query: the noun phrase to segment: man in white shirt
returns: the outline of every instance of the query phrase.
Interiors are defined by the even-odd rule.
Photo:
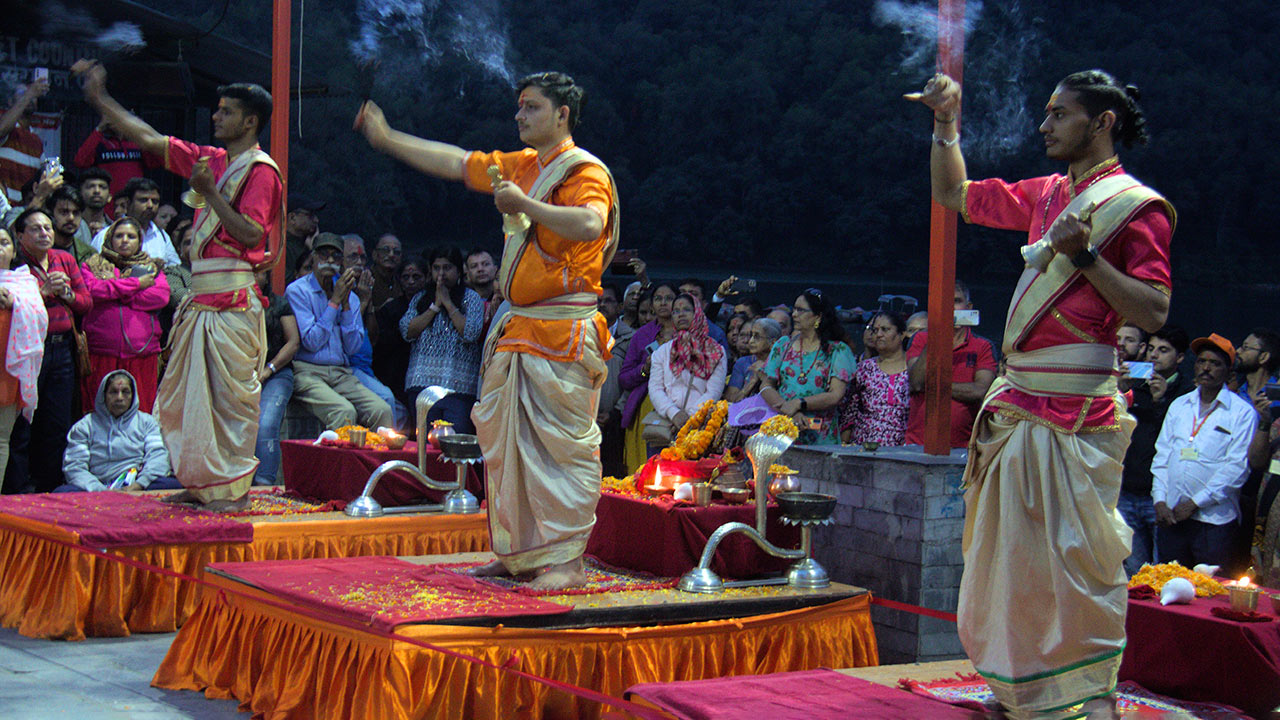
[[[1188,568],[1200,563],[1228,565],[1239,515],[1239,492],[1248,475],[1247,452],[1258,422],[1257,413],[1249,402],[1224,387],[1235,361],[1235,349],[1225,337],[1213,334],[1193,341],[1190,348],[1196,357],[1194,375],[1198,390],[1179,397],[1170,404],[1156,443],[1156,452],[1152,467],[1153,481],[1152,496],[1157,518],[1156,555],[1161,563],[1176,560]]]
[[[153,222],[161,205],[159,186],[149,179],[138,177],[129,180],[122,192],[129,197],[128,216],[134,218],[144,229],[141,248],[148,256],[162,261],[165,266],[180,265],[181,261],[167,233]],[[101,251],[108,226],[93,236],[91,243],[96,251]]]

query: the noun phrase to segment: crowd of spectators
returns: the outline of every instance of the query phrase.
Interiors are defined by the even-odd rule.
[[[180,308],[190,300],[193,218],[145,174],[163,164],[100,124],[77,151],[74,171],[44,161],[40,139],[25,125],[47,85],[36,81],[15,94],[0,124],[0,307],[0,467],[6,467],[4,492],[159,487],[171,473],[152,410],[164,365],[164,342]],[[670,440],[705,401],[725,399],[739,407],[792,416],[802,430],[801,443],[892,447],[924,443],[927,314],[901,314],[891,306],[851,320],[820,288],[808,288],[784,305],[764,307],[749,285],[730,275],[711,292],[696,278],[651,282],[645,261],[630,255],[608,277],[635,276],[626,287],[605,283],[599,304],[615,343],[599,407],[604,472],[630,474]],[[284,229],[286,292],[275,294],[267,271],[258,276],[268,338],[261,397],[257,484],[278,483],[281,427],[291,402],[310,411],[328,428],[357,424],[412,430],[414,399],[428,385],[448,390],[429,415],[471,433],[485,335],[504,302],[497,280],[500,259],[487,249],[442,246],[411,254],[395,234],[381,234],[369,254],[362,237],[320,231],[325,202],[291,194]],[[1191,341],[1187,332],[1171,325],[1151,335],[1126,324],[1116,335],[1126,402],[1135,422],[1117,509],[1134,532],[1129,573],[1152,561],[1258,566],[1265,581],[1280,583],[1280,503],[1276,503],[1280,431],[1271,421],[1280,410],[1280,334],[1256,329],[1237,345],[1216,333]],[[950,446],[966,448],[981,401],[1000,372],[997,349],[958,314],[952,336]],[[968,287],[956,282],[955,310],[973,310]]]

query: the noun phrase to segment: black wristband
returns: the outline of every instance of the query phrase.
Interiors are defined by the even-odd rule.
[[[1091,248],[1085,248],[1071,258],[1072,264],[1077,268],[1083,269],[1091,266],[1097,261],[1097,251]]]
[[[802,398],[800,401],[800,408],[799,408],[801,412],[807,412],[808,410],[807,398]]]

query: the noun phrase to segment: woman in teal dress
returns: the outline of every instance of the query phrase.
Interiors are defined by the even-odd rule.
[[[773,346],[765,370],[766,381],[760,395],[775,411],[792,417],[801,431],[797,444],[839,444],[838,405],[856,370],[856,358],[849,346],[844,328],[839,322],[834,307],[817,288],[810,288],[797,297],[792,314],[794,335],[781,337]]]

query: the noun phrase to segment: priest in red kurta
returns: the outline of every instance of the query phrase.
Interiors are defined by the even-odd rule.
[[[219,105],[213,116],[214,136],[226,148],[206,147],[163,135],[121,106],[105,92],[106,73],[98,63],[81,60],[72,70],[83,77],[86,98],[119,134],[140,146],[145,153],[163,158],[165,168],[190,180],[192,189],[203,196],[207,206],[197,211],[192,249],[192,294],[178,310],[170,340],[171,357],[157,397],[156,412],[176,476],[185,489],[166,500],[192,503],[217,512],[243,509],[258,461],[255,455],[261,385],[257,377],[263,368],[265,345],[264,304],[254,278],[255,267],[265,263],[267,234],[281,216],[283,187],[278,168],[256,141],[270,118],[272,96],[258,85],[236,84],[219,88]]]
[[[512,309],[494,320],[486,343],[480,395],[472,415],[487,465],[490,538],[498,560],[476,571],[481,574],[534,574],[533,586],[551,589],[586,583],[582,560],[600,493],[599,431],[595,416],[612,343],[604,317],[596,311],[603,271],[617,246],[618,205],[615,185],[605,164],[575,145],[571,135],[582,105],[583,91],[563,73],[539,73],[518,82],[518,110],[515,117],[525,149],[517,152],[468,152],[455,146],[421,139],[391,129],[375,104],[367,102],[356,122],[374,147],[436,177],[462,181],[472,190],[494,194],[506,237],[498,281]]]
[[[1114,689],[1125,637],[1126,579],[1122,564],[1129,551],[1131,533],[1116,510],[1124,455],[1134,423],[1117,388],[1116,330],[1125,320],[1153,332],[1165,324],[1171,287],[1169,251],[1175,213],[1163,198],[1124,172],[1114,146],[1146,141],[1136,88],[1120,86],[1104,71],[1087,71],[1066,77],[1050,97],[1040,129],[1048,158],[1066,163],[1068,172],[1011,183],[996,179],[969,182],[958,142],[959,84],[945,75],[934,76],[921,94],[909,95],[935,111],[931,171],[934,198],[972,223],[1027,233],[1032,253],[1011,301],[1003,342],[1007,371],[989,389],[975,426],[966,473],[965,567],[960,589],[959,632],[967,652],[1012,718],[1115,717]]]

